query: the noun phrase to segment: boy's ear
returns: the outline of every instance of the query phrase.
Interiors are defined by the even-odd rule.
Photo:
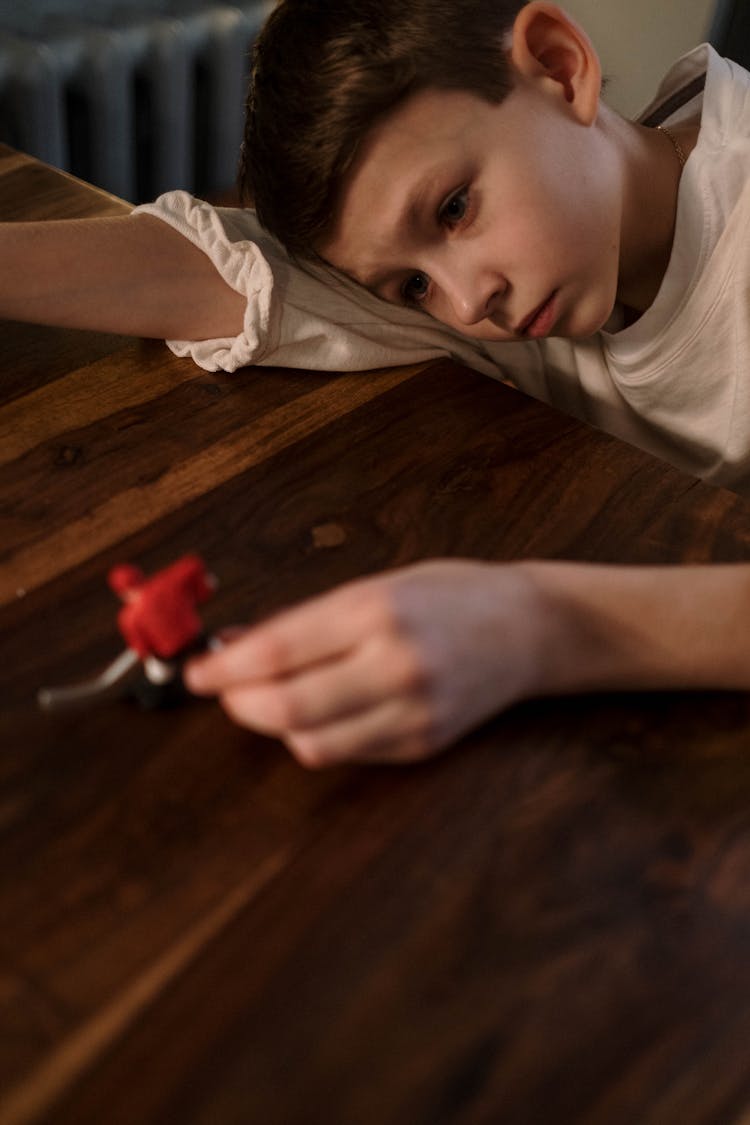
[[[580,26],[557,5],[541,0],[532,0],[519,11],[513,26],[510,53],[511,62],[523,77],[543,83],[555,93],[563,96],[581,123],[592,125],[597,115],[601,90],[601,68],[598,56],[589,38]]]

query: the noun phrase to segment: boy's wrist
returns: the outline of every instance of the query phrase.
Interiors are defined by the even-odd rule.
[[[572,568],[566,563],[533,561],[522,564],[533,592],[532,634],[535,638],[535,657],[529,694],[542,696],[567,694],[588,690],[593,671],[601,662],[596,657],[602,643],[586,624],[587,608],[582,586],[585,568]]]
[[[518,668],[520,679],[520,699],[566,694],[584,690],[588,669],[594,660],[590,644],[585,641],[585,630],[579,605],[571,595],[578,583],[578,574],[569,573],[567,564],[532,560],[513,564],[522,583],[526,630],[528,641]]]
[[[529,671],[525,696],[566,694],[591,691],[708,688],[750,690],[750,631],[743,626],[750,617],[750,567],[741,564],[667,567],[636,567],[558,562],[532,561],[519,563],[532,591],[530,622],[536,656]]]

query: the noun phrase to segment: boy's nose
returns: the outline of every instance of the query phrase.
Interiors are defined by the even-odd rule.
[[[504,293],[507,286],[506,280],[493,271],[482,272],[470,270],[457,274],[453,272],[445,284],[445,291],[457,322],[468,327],[496,315],[501,311]]]

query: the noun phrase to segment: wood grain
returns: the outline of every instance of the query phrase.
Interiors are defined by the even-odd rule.
[[[437,761],[418,767],[305,773],[273,742],[239,731],[210,703],[152,714],[123,703],[80,714],[43,716],[32,702],[38,686],[85,676],[116,654],[115,602],[103,579],[110,564],[127,558],[153,568],[198,548],[222,581],[206,624],[253,620],[357,575],[431,556],[467,556],[498,560],[529,556],[643,563],[742,561],[750,551],[750,509],[740,497],[701,484],[632,449],[451,362],[343,377],[266,369],[213,376],[175,359],[161,344],[2,324],[6,373],[0,380],[0,699],[0,1125],[497,1125],[741,1125],[750,1107],[750,974],[746,956],[750,909],[750,766],[747,697],[733,694],[631,695],[530,703],[494,720]],[[0,216],[49,218],[126,206],[8,150],[0,150]]]

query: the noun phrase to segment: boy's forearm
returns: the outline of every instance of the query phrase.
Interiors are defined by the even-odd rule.
[[[750,565],[725,565],[664,567],[601,566],[555,562],[520,563],[533,587],[538,642],[528,695],[610,690],[677,689],[750,689]]]
[[[205,254],[168,225],[147,214],[109,218],[0,224],[0,318],[161,338],[201,339],[236,335],[241,328],[245,300],[227,286]]]

